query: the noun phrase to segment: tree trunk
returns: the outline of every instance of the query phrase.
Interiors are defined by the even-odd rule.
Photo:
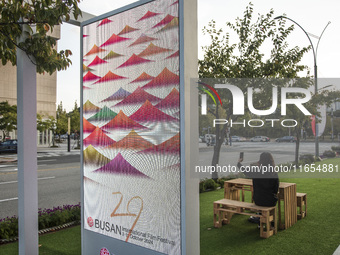
[[[215,127],[215,136],[216,134],[215,142],[216,140],[214,147],[214,151],[212,161],[212,166],[214,166],[216,167],[219,161],[220,151],[221,146],[222,144],[220,141],[220,126],[218,125],[216,126]],[[217,172],[213,172],[212,175],[212,179],[214,179],[216,181],[218,178],[218,174]],[[218,120],[219,116],[218,105],[216,105],[215,116]]]
[[[221,147],[223,143],[224,137],[222,134],[220,138],[220,131],[221,131],[219,127],[217,128],[216,129],[216,143],[214,147],[214,151],[212,161],[212,166],[214,166],[216,167],[219,162],[220,152]],[[213,172],[212,175],[212,179],[214,179],[216,181],[218,178],[218,174],[217,172]],[[222,135],[223,136],[223,140],[222,137]]]
[[[296,139],[295,154],[295,164],[297,167],[299,160],[299,153],[300,139],[300,135],[299,128],[296,128],[295,130],[297,141]]]
[[[53,130],[53,140],[52,138],[53,143],[52,146],[55,147],[55,134]]]
[[[220,125],[216,125],[215,130],[216,139],[216,143],[214,147],[214,150],[212,160],[212,166],[217,166],[219,162],[220,154],[221,147],[225,139],[226,129],[227,131],[228,124],[224,124],[222,128],[221,129]],[[216,172],[212,173],[212,179],[214,179],[216,181],[218,178],[218,174],[219,173]],[[218,105],[216,108],[216,118],[219,118]],[[229,117],[226,118],[229,119]]]
[[[10,131],[6,130],[4,132],[4,137],[3,141],[6,141],[6,138],[9,137],[9,132]]]

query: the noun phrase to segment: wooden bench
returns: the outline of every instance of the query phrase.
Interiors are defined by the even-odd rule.
[[[222,227],[222,223],[225,224],[229,224],[232,217],[234,213],[252,216],[260,217],[260,237],[264,238],[268,238],[273,235],[277,233],[277,206],[269,207],[258,206],[253,203],[239,201],[227,199],[222,199],[214,202],[214,227],[218,228]],[[274,228],[271,227],[271,222],[274,222]],[[262,214],[257,216],[256,212],[260,212]]]
[[[307,215],[307,194],[305,193],[296,193],[297,201],[297,217],[299,220],[303,218]]]

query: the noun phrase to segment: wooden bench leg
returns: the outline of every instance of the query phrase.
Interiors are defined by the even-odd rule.
[[[285,225],[286,224],[282,223],[282,218],[281,205],[281,201],[283,201],[283,199],[281,199],[280,195],[279,197],[277,205],[278,203],[278,227],[281,229],[285,229]],[[285,213],[284,211],[283,213]]]
[[[227,225],[225,224],[229,224],[232,217],[234,213],[228,212],[223,212],[222,217],[222,224]],[[223,208],[227,209],[231,209],[231,208],[227,206],[223,206]]]
[[[265,212],[263,212],[261,213],[262,217],[260,219],[260,237],[265,238],[266,238],[265,233],[264,226],[265,228],[265,219],[266,217]]]
[[[305,217],[305,213],[304,208],[305,203],[302,199],[299,209],[300,211],[300,215],[298,215],[298,219],[301,219]]]
[[[274,229],[275,233],[276,234],[277,234],[278,226],[277,212],[277,208],[275,206],[274,213],[274,223],[275,231]]]
[[[273,235],[277,233],[277,219],[276,214],[277,216],[277,211],[276,206],[275,208],[269,211],[268,210],[264,211],[262,211],[262,216],[260,220],[260,237],[264,238],[268,238]],[[271,222],[274,222],[274,229],[272,229],[271,224]]]
[[[214,214],[213,218],[214,222],[214,226],[215,228],[219,228],[223,225],[222,224],[221,218],[220,218],[217,221],[217,214],[219,214],[219,218],[220,217],[220,211],[218,210],[220,206],[219,204],[214,203],[214,209],[213,207]]]
[[[306,194],[305,201],[305,216],[307,216],[307,196]]]
[[[268,238],[272,235],[270,233],[271,231],[270,216],[270,212],[268,211],[267,210],[265,214],[266,216],[266,222],[265,220],[266,224],[266,231],[265,235],[266,237],[264,238]]]
[[[229,224],[233,215],[235,214],[233,213],[227,212],[225,213],[226,217],[224,218],[224,222],[222,223],[226,224]]]
[[[303,200],[301,204],[302,204],[301,207],[302,213],[301,211],[302,218],[306,217],[307,211],[307,195],[305,195],[302,200]],[[304,211],[303,208],[303,204],[304,206]]]
[[[299,220],[305,217],[307,213],[307,195],[305,194],[301,194],[297,195],[297,208],[298,212],[297,217]]]
[[[224,205],[223,204],[221,208],[221,205],[217,203],[214,203],[214,210],[213,218],[214,226],[215,228],[219,228],[222,227],[222,224],[229,224],[232,217],[234,213],[229,212],[225,212],[221,210],[219,210],[223,208],[228,209],[228,207]]]
[[[220,209],[219,212],[219,225],[218,223],[219,228],[223,226],[222,225],[224,218],[224,214]]]

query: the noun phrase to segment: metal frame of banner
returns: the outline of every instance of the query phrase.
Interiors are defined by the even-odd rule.
[[[185,97],[184,78],[184,18],[184,0],[179,0],[179,19],[180,55],[180,113],[180,148],[181,182],[180,186],[181,192],[181,254],[189,254],[187,251],[186,239],[187,235],[186,218],[186,190],[185,153],[185,108],[184,101]],[[115,247],[116,255],[120,254],[129,255],[141,254],[150,255],[157,255],[162,253],[129,243],[110,237],[106,236],[90,231],[84,229],[84,200],[83,171],[84,167],[83,160],[83,153],[80,154],[81,160],[81,199],[82,203],[81,214],[81,230],[82,254],[94,254],[95,250],[91,250],[100,239],[103,244],[100,246],[110,245]],[[154,1],[156,0],[142,0],[112,11],[107,13],[85,21],[81,23],[80,28],[80,82],[80,91],[81,95],[80,100],[80,105],[84,105],[83,98],[83,28],[88,25],[103,19],[129,10]],[[83,116],[83,108],[80,106],[80,115]],[[82,116],[80,122],[81,128],[83,125],[83,119]],[[80,139],[83,140],[83,132],[81,132]],[[81,153],[83,150],[83,143],[81,143]]]

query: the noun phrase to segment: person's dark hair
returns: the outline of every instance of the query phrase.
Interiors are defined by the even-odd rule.
[[[263,152],[262,154],[261,152],[259,163],[260,167],[261,165],[266,166],[270,165],[274,167],[275,167],[275,163],[273,158],[271,154],[272,153],[267,152]]]

